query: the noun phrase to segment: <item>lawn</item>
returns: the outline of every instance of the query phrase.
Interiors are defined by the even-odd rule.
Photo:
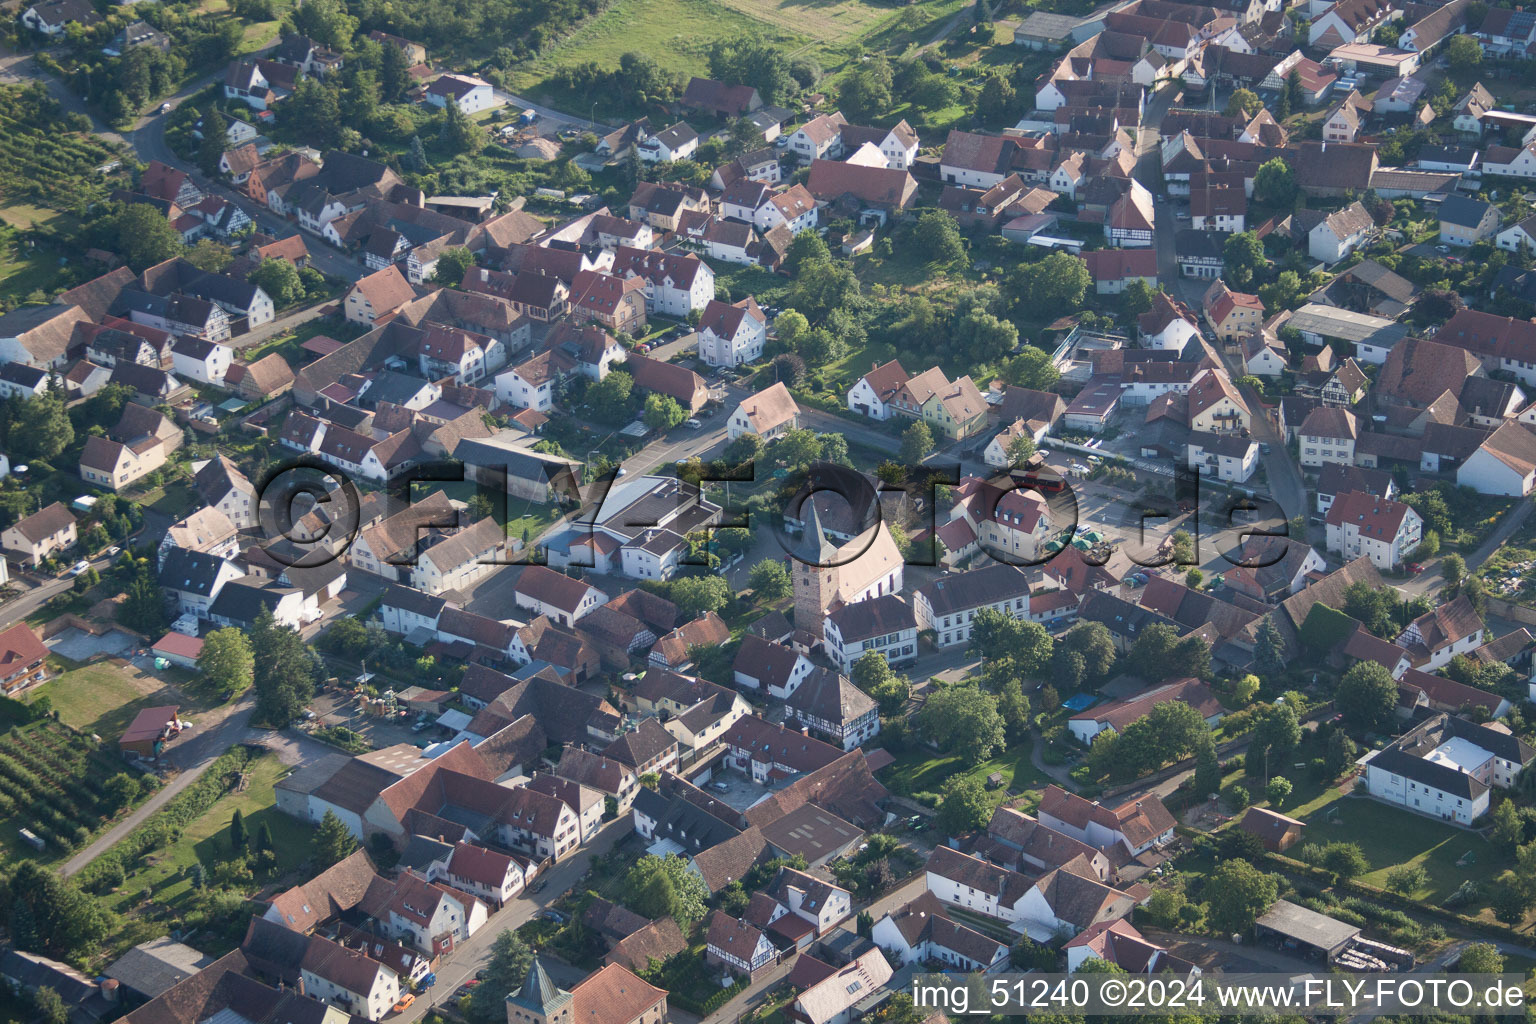
[[[213,695],[197,693],[195,686],[177,685],[166,672],[164,678],[109,662],[98,662],[69,669],[30,692],[31,701],[46,696],[63,722],[86,733],[94,733],[110,741],[114,740],[138,712],[146,708],[173,703],[179,705],[185,714],[195,714],[217,703]]]
[[[174,521],[179,520],[191,512],[201,502],[189,479],[179,478],[168,483],[147,491],[133,500],[142,507],[149,508],[169,517]]]
[[[277,880],[294,871],[312,856],[312,829],[276,809],[274,784],[290,771],[275,756],[267,755],[252,763],[245,789],[225,795],[204,814],[189,824],[177,842],[148,856],[108,900],[116,911],[126,912],[148,893],[156,903],[175,906],[191,893],[191,880],[182,872],[200,860],[209,871],[219,862],[230,859],[229,821],[237,809],[243,814],[247,835],[255,838],[264,824],[270,827],[278,857],[278,866],[272,877]]]
[[[1040,791],[1052,781],[1032,765],[1030,758],[1031,745],[1027,742],[1014,745],[1001,755],[984,762],[974,768],[966,769],[958,756],[937,754],[927,749],[912,749],[902,753],[892,765],[882,771],[882,780],[895,791],[915,795],[923,792],[938,794],[947,780],[957,774],[969,776],[985,784],[987,777],[994,772],[1002,773],[1003,786],[986,791],[993,807],[1014,796],[1025,795],[1036,801]]]
[[[1387,872],[1398,865],[1415,864],[1423,867],[1430,878],[1428,888],[1412,894],[1415,898],[1440,903],[1469,878],[1482,883],[1498,875],[1509,864],[1509,859],[1481,835],[1363,797],[1335,801],[1330,810],[1303,817],[1309,826],[1303,837],[1303,843],[1351,842],[1359,845],[1372,868],[1360,880],[1384,888]],[[1476,859],[1462,868],[1456,862],[1470,852]]]
[[[559,506],[554,503],[538,503],[508,495],[504,507],[495,509],[494,514],[502,521],[508,537],[521,540],[526,530],[530,539],[536,538],[561,515]],[[434,491],[441,490],[451,499],[467,502],[479,492],[478,485],[469,481],[453,481],[440,483],[435,482],[418,485],[415,500],[421,500]]]

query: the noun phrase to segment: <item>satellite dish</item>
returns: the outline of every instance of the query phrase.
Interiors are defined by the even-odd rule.
[[[622,679],[627,682],[634,682],[638,677],[634,672],[630,672],[623,674]]]

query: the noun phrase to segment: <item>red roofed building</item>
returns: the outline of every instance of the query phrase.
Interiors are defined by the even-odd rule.
[[[48,677],[45,661],[48,651],[29,626],[19,623],[0,634],[0,689],[7,695],[12,695],[44,681]]]
[[[1329,510],[1326,521],[1326,546],[1329,551],[1339,553],[1348,561],[1364,555],[1380,569],[1392,569],[1401,565],[1422,540],[1422,520],[1412,508],[1405,504],[1357,491],[1338,494]]]
[[[1083,798],[1051,784],[1044,791],[1038,813],[1039,821],[1048,827],[1101,849],[1118,843],[1133,857],[1172,839],[1176,821],[1156,795],[1140,797],[1115,808]]]
[[[1133,281],[1141,280],[1155,290],[1158,284],[1157,252],[1153,249],[1139,248],[1135,249],[1100,249],[1081,254],[1095,285],[1095,292],[1101,295],[1122,293]]]

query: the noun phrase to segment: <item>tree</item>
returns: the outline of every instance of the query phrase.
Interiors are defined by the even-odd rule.
[[[1275,281],[1260,288],[1258,294],[1266,309],[1271,310],[1294,308],[1301,303],[1304,289],[1300,275],[1290,269],[1280,273]]]
[[[883,716],[894,717],[900,713],[910,695],[910,685],[905,677],[895,672],[884,657],[877,651],[867,651],[853,665],[850,677],[853,684],[876,701]]]
[[[1233,698],[1241,706],[1245,706],[1251,703],[1257,695],[1260,688],[1260,680],[1256,675],[1246,674],[1233,684]]]
[[[1079,622],[1066,632],[1057,643],[1058,648],[1064,647],[1081,655],[1084,661],[1085,679],[1091,683],[1101,682],[1109,677],[1117,655],[1112,638],[1105,624],[1094,622]]]
[[[1503,973],[1505,969],[1505,959],[1496,946],[1490,943],[1483,942],[1470,945],[1463,950],[1458,959],[1456,968],[1459,973],[1476,974],[1496,974]]]
[[[1286,663],[1284,642],[1278,629],[1270,616],[1266,615],[1262,619],[1256,631],[1254,654],[1256,666],[1265,677],[1273,677],[1283,670]]]
[[[433,281],[446,287],[455,288],[459,286],[468,270],[475,265],[475,257],[468,248],[454,247],[446,250],[440,255],[432,277]]]
[[[255,659],[247,635],[235,627],[224,627],[211,632],[206,636],[197,660],[199,671],[227,697],[234,697],[245,691],[253,681]]]
[[[647,396],[642,413],[642,420],[651,430],[666,431],[671,430],[688,418],[687,414],[673,397],[657,393],[653,393]]]
[[[67,961],[98,952],[100,944],[113,926],[112,916],[96,899],[81,892],[74,883],[30,860],[24,860],[15,866],[11,874],[5,901],[9,930],[13,944],[20,949]]]
[[[1193,785],[1196,796],[1202,799],[1219,792],[1222,779],[1220,763],[1214,739],[1209,730],[1205,730],[1197,740],[1195,756],[1196,760],[1193,779]]]
[[[1424,868],[1418,865],[1402,865],[1390,871],[1387,875],[1385,880],[1387,889],[1409,896],[1425,887],[1428,883],[1428,875]]]
[[[1232,933],[1245,934],[1252,928],[1256,919],[1267,912],[1277,899],[1278,889],[1275,877],[1264,873],[1246,861],[1228,860],[1219,865],[1211,875],[1205,886],[1204,893],[1208,906],[1207,915],[1213,930],[1218,933]]]
[[[943,835],[953,837],[976,831],[986,826],[992,814],[992,806],[982,781],[970,775],[960,774],[949,777],[942,787],[936,822]]]
[[[1353,878],[1369,870],[1369,864],[1358,844],[1342,842],[1333,842],[1324,847],[1321,863],[1323,867],[1340,879]]]
[[[328,867],[339,862],[357,850],[357,841],[348,827],[333,810],[327,810],[315,833],[315,848],[316,858],[322,867]]]
[[[1290,164],[1279,157],[1262,164],[1255,176],[1254,183],[1254,196],[1256,200],[1274,207],[1289,208],[1294,204],[1297,188],[1293,169]]]
[[[734,594],[724,577],[711,575],[683,576],[672,581],[668,595],[686,621],[711,611],[718,611],[729,603]]]
[[[1270,780],[1266,788],[1266,796],[1273,807],[1278,808],[1283,805],[1285,800],[1291,795],[1293,787],[1290,781],[1282,776],[1276,776]]]
[[[1452,37],[1446,46],[1445,53],[1451,70],[1459,74],[1471,71],[1481,63],[1483,55],[1481,46],[1476,39],[1469,35],[1458,35]]]
[[[689,869],[687,859],[682,857],[647,855],[642,857],[628,873],[625,880],[625,891],[635,894],[636,904],[630,908],[653,917],[670,916],[676,920],[680,928],[687,929],[704,918],[709,892],[701,876]],[[656,900],[666,899],[665,905],[658,910]],[[661,878],[666,884],[657,883]]]
[[[327,85],[317,78],[304,76],[299,78],[293,93],[284,104],[284,117],[294,128],[296,134],[310,144],[322,148],[328,148],[339,144],[343,124],[338,89],[333,85]]]
[[[1266,750],[1269,754],[1271,764],[1277,767],[1287,761],[1300,742],[1301,730],[1295,713],[1290,704],[1266,704],[1256,711],[1248,757],[1256,760],[1252,763],[1262,764]]]
[[[986,76],[977,100],[977,116],[983,123],[990,124],[1006,123],[1017,120],[1019,109],[1017,92],[1009,76],[995,73]]]
[[[125,204],[112,219],[112,231],[116,240],[116,250],[136,273],[180,254],[183,248],[182,237],[159,210],[146,203]]]
[[[462,111],[456,103],[448,103],[443,109],[439,126],[439,145],[453,153],[474,155],[485,147],[487,140],[486,132]]]
[[[1246,231],[1232,234],[1223,246],[1224,276],[1236,289],[1245,289],[1253,283],[1257,273],[1267,262],[1262,243],[1254,232]]]
[[[1253,91],[1246,88],[1238,88],[1231,96],[1224,112],[1227,117],[1251,118],[1263,108],[1263,102]]]
[[[1023,314],[1038,316],[1047,311],[1079,308],[1092,280],[1083,260],[1066,252],[1056,251],[1037,262],[1023,265],[1016,269],[1009,278],[1005,290],[1013,302],[1015,310]]]
[[[204,116],[202,130],[203,136],[198,149],[197,159],[200,169],[210,177],[216,177],[219,173],[220,160],[228,143],[227,133],[228,125],[222,114],[216,110],[211,110]]]
[[[68,1024],[70,1017],[70,1010],[57,990],[50,986],[45,985],[37,987],[31,999],[33,1010],[40,1024]]]
[[[615,369],[610,372],[600,381],[592,383],[587,389],[585,398],[596,419],[611,424],[619,424],[630,417],[633,377],[629,372]]]
[[[146,563],[139,566],[125,593],[125,598],[117,613],[120,622],[144,634],[156,634],[166,626],[165,595]]]
[[[1524,824],[1514,802],[1506,799],[1501,801],[1494,809],[1491,816],[1493,826],[1492,835],[1494,842],[1512,851],[1521,844],[1524,834]]]
[[[483,1021],[503,1021],[506,1017],[505,1001],[508,993],[519,991],[526,979],[534,954],[513,929],[507,928],[496,936],[481,984],[474,987],[470,999],[471,1018]]]
[[[221,272],[233,262],[233,255],[227,247],[210,238],[203,238],[185,252],[183,258],[200,269],[213,273]]]
[[[295,304],[304,298],[305,290],[298,271],[289,261],[278,258],[266,258],[249,274],[248,281],[262,289],[272,299],[274,306],[280,309]]]
[[[105,805],[111,813],[115,813],[129,806],[137,797],[140,791],[137,781],[125,772],[119,772],[107,779],[102,785],[102,794]]]
[[[75,441],[75,431],[62,397],[51,388],[47,392],[12,406],[16,413],[9,436],[17,452],[34,459],[51,462]]]
[[[882,55],[864,61],[844,78],[839,91],[840,107],[858,124],[884,116],[892,104],[893,70],[887,58]]]
[[[902,434],[901,455],[904,461],[911,465],[918,465],[934,450],[933,435],[926,422],[915,419]]]
[[[1465,562],[1459,554],[1451,553],[1442,558],[1440,564],[1441,575],[1446,581],[1446,586],[1452,589],[1458,588],[1466,574]]]
[[[1398,688],[1389,670],[1378,662],[1362,660],[1350,668],[1341,679],[1335,694],[1335,703],[1345,721],[1358,730],[1365,731],[1375,729],[1392,720],[1398,698]]]
[[[1004,378],[1010,383],[1035,390],[1049,390],[1060,378],[1060,372],[1055,366],[1049,353],[1030,344],[1005,361],[1002,368]]]
[[[295,8],[290,14],[295,30],[333,49],[348,51],[358,26],[357,19],[349,15],[345,6],[340,0],[308,0],[305,4]]]
[[[960,684],[945,688],[932,695],[913,720],[919,732],[946,751],[957,754],[972,768],[986,760],[994,751],[1006,748],[1006,726],[998,707],[997,699],[974,684]]]
[[[1006,452],[1010,465],[1016,468],[1022,467],[1033,457],[1037,449],[1034,439],[1027,433],[1020,433],[1008,442]]]
[[[1122,290],[1120,301],[1120,318],[1123,324],[1131,324],[1142,314],[1150,310],[1156,291],[1143,278],[1136,278]]]
[[[295,630],[276,623],[270,611],[264,608],[258,615],[250,630],[251,646],[254,655],[253,682],[256,695],[256,720],[280,727],[296,719],[313,696],[316,671],[314,655]]]
[[[254,838],[253,848],[258,854],[270,851],[275,852],[276,846],[269,821],[263,821]]]
[[[951,267],[963,261],[966,255],[964,242],[958,225],[954,218],[944,211],[935,209],[922,213],[913,228],[913,238],[919,249],[926,256],[930,266]]]
[[[764,602],[776,602],[790,595],[791,589],[791,578],[788,570],[779,558],[765,558],[753,567],[749,574],[749,583],[756,597]]]
[[[248,837],[241,810],[236,807],[231,818],[229,832],[231,851],[236,857],[243,856],[248,850]]]
[[[1190,590],[1198,589],[1203,581],[1204,576],[1202,571],[1198,567],[1194,567],[1187,572],[1185,578],[1185,584]]]

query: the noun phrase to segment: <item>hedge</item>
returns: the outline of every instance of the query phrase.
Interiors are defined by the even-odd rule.
[[[132,862],[175,841],[183,828],[206,812],[230,790],[230,777],[246,770],[254,760],[265,752],[263,748],[241,745],[230,750],[215,760],[201,776],[128,835],[99,856],[79,873],[78,882],[89,890],[106,863],[113,863],[126,874],[131,868]]]
[[[672,992],[668,997],[671,1004],[681,1007],[702,1017],[707,1016],[715,1011],[748,986],[748,980],[740,977],[731,986],[718,990],[702,1001],[696,1001],[681,992]]]

